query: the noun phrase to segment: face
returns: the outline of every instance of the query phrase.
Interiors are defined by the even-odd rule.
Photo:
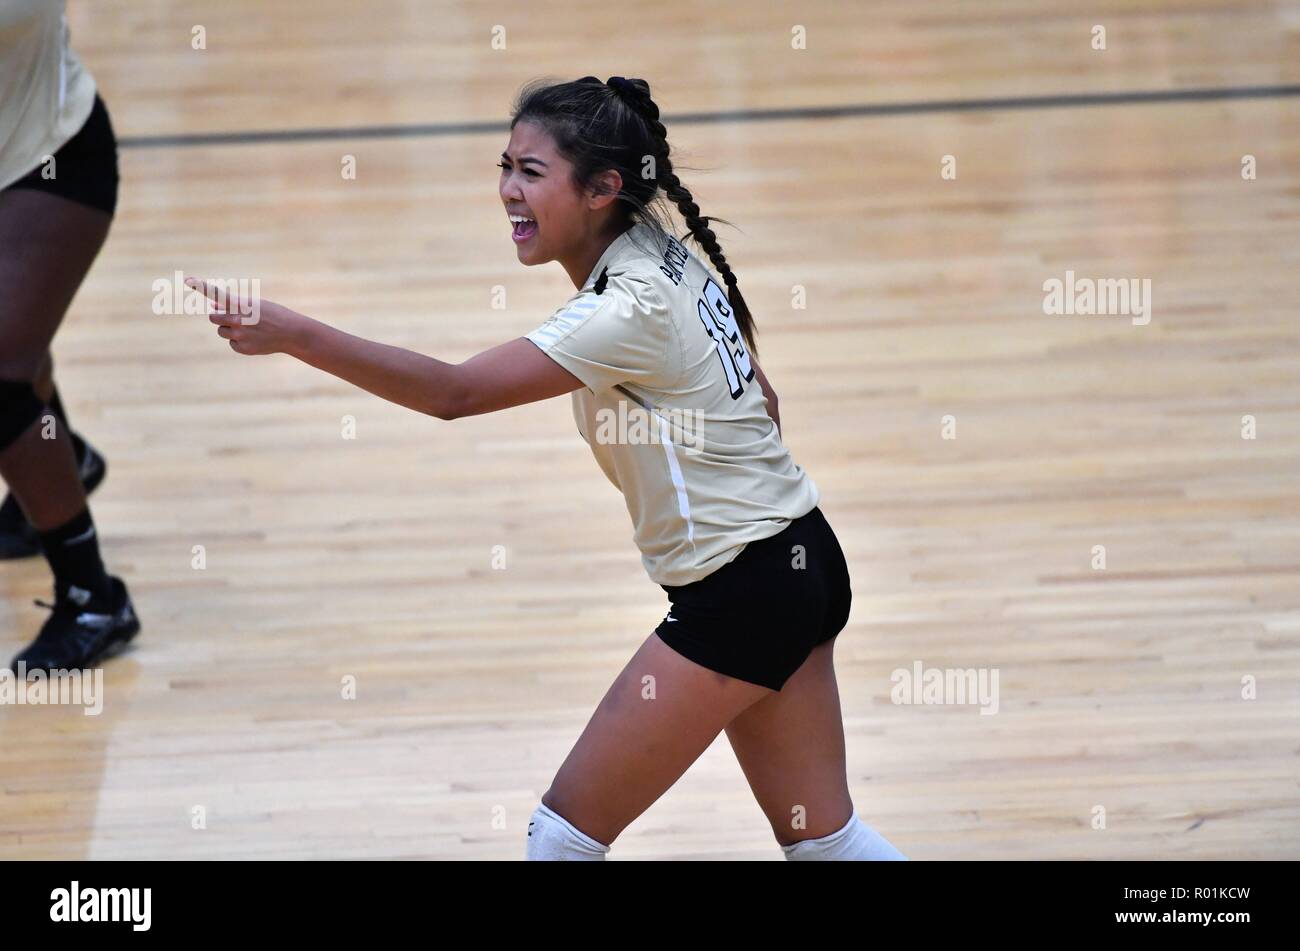
[[[559,154],[551,137],[540,125],[523,119],[515,125],[502,158],[499,192],[507,213],[512,220],[512,235],[520,262],[530,266],[573,257],[599,230],[604,218],[600,212],[609,202],[579,190],[573,181],[573,165]],[[531,222],[515,222],[519,216],[530,218]]]

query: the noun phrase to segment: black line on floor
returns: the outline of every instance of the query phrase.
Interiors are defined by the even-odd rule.
[[[668,126],[815,119],[1071,108],[1160,103],[1191,103],[1300,97],[1300,84],[1242,87],[1071,94],[973,99],[733,110],[685,113],[663,117]],[[122,136],[118,146],[128,149],[168,148],[350,140],[437,137],[508,132],[508,121],[498,120],[420,124],[201,133],[152,136]]]

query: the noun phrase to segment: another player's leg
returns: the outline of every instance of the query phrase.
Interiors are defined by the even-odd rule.
[[[88,495],[101,483],[106,473],[106,460],[71,427],[59,393],[53,378],[53,360],[47,351],[42,367],[32,385],[39,399],[44,403],[60,425],[67,430],[72,441],[84,492]],[[0,504],[0,560],[20,559],[39,555],[41,551],[38,533],[27,519],[13,492],[7,492]]]
[[[711,671],[683,657],[653,634],[641,646],[607,692],[545,794],[530,823],[527,858],[600,860],[621,831],[668,790],[736,715],[775,691]]]
[[[13,660],[15,670],[74,668],[88,666],[132,637],[139,628],[125,585],[105,572],[69,430],[57,422],[37,390],[51,341],[74,294],[104,242],[112,215],[60,196],[28,188],[0,191],[0,291],[6,302],[0,310],[0,473],[38,534],[55,579],[54,611],[34,643]]]
[[[842,716],[833,664],[833,638],[814,648],[805,662],[785,683],[781,690],[747,708],[726,726],[726,733],[752,791],[768,819],[777,840],[789,860],[843,860],[904,859],[903,854],[858,818],[848,789]]]

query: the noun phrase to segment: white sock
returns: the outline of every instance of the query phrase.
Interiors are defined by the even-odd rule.
[[[859,819],[855,809],[844,827],[824,837],[804,840],[782,847],[786,860],[793,861],[882,860],[907,860],[907,858],[882,836]]]
[[[604,861],[609,847],[584,834],[565,819],[543,803],[539,803],[529,822],[526,859],[532,861]]]

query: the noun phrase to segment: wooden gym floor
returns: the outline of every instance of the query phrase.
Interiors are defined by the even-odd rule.
[[[92,502],[110,568],[129,580],[144,627],[133,651],[105,665],[106,708],[0,706],[0,858],[341,857],[522,858],[526,820],[609,683],[667,609],[633,548],[626,510],[573,429],[567,398],[449,423],[411,414],[283,357],[237,358],[201,318],[154,316],[152,283],[176,272],[259,278],[263,295],[355,332],[455,361],[535,328],[573,291],[559,267],[519,267],[495,189],[510,97],[528,78],[615,74],[648,77],[702,209],[739,225],[719,232],[758,320],[763,366],[780,395],[786,443],[816,481],[854,572],[855,609],[836,651],[853,793],[860,814],[915,859],[1300,858],[1300,324],[1300,3],[1100,2],[1084,15],[1044,2],[696,5],[549,4],[70,2],[74,46],[96,77],[122,141],[122,193],[114,229],[55,343],[57,376],[74,424],[109,458],[109,477]],[[698,763],[615,843],[611,859],[782,858],[722,736]],[[1151,280],[1151,318],[1045,315],[1044,283],[1076,276]],[[892,671],[924,667],[998,670],[999,709],[892,704]],[[49,577],[38,561],[0,565],[0,647],[11,657],[38,628]]]

